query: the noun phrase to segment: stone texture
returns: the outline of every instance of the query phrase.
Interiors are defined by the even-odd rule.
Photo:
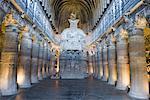
[[[4,39],[3,43],[4,43],[1,53],[0,71],[0,88],[2,95],[12,95],[17,93],[16,75],[16,71],[18,59],[18,34],[17,30],[18,30],[16,26],[15,26],[10,25],[6,27],[6,32],[2,35],[4,35]]]
[[[144,50],[145,52],[144,41],[143,30],[141,29],[136,29],[132,32],[136,33],[133,35],[131,34],[130,38],[129,36],[129,47],[130,61],[131,77],[131,88],[129,94],[131,96],[136,98],[147,99],[148,99],[149,95],[149,87],[147,74],[146,67],[146,61],[145,54]]]
[[[106,45],[103,49],[103,75],[102,79],[103,81],[107,81],[108,79],[109,74],[108,67],[108,50]]]
[[[38,43],[33,41],[32,46],[32,56],[31,69],[31,83],[38,83],[38,63],[39,49],[39,44]]]
[[[38,80],[42,80],[43,79],[42,75],[42,71],[43,61],[43,44],[41,42],[39,52],[38,65]]]
[[[30,35],[29,37],[30,33],[26,32],[25,33],[21,33],[23,34],[20,45],[20,49],[19,56],[20,54],[19,59],[19,64],[17,68],[17,82],[20,88],[26,88],[31,87],[31,77],[30,79],[31,73],[31,69],[30,71],[31,63],[31,55],[32,41]]]
[[[117,80],[117,70],[116,66],[117,68],[116,61],[116,52],[115,43],[111,44],[110,44],[108,48],[108,61],[109,71],[109,75],[108,84],[115,85],[115,84]]]
[[[117,74],[118,72],[117,76],[118,76],[116,88],[122,90],[128,89],[127,88],[128,84],[129,86],[130,80],[129,66],[128,57],[128,43],[126,39],[122,39],[119,41],[117,41],[117,72],[118,70]]]
[[[82,51],[74,51],[70,50],[72,51],[65,51],[61,53],[60,58],[60,75],[62,79],[83,79],[85,77],[87,65],[85,61],[85,59]]]

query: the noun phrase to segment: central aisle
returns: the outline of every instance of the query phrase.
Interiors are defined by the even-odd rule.
[[[46,79],[37,84],[35,84],[31,87],[33,88],[25,89],[20,89],[17,95],[16,96],[12,96],[0,98],[0,100],[133,100],[131,99],[130,99],[125,91],[122,91],[116,90],[114,86],[108,85],[107,84],[107,83],[97,80],[92,79],[78,80],[54,80]]]

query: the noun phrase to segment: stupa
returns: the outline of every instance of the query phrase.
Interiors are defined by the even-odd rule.
[[[60,75],[62,79],[83,79],[85,77],[86,73],[86,66],[87,68],[86,59],[86,55],[83,49],[84,49],[85,43],[85,36],[86,36],[84,32],[80,29],[79,29],[77,25],[78,25],[79,19],[76,19],[76,15],[72,13],[69,20],[68,20],[70,24],[70,27],[64,30],[61,34],[62,35],[61,48],[62,49],[60,57]]]

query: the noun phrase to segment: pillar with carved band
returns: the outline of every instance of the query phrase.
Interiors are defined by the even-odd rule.
[[[117,69],[118,73],[117,76],[118,76],[116,88],[120,90],[124,90],[127,89],[128,84],[129,86],[130,80],[130,75],[129,71],[130,73],[129,69],[130,71],[129,67],[128,54],[128,42],[127,37],[128,39],[127,35],[128,33],[122,28],[121,27],[119,34],[118,33],[117,37],[118,35],[117,40],[116,46],[117,44],[116,48],[117,46]]]
[[[6,23],[5,28],[6,28],[5,32],[0,33],[0,39],[3,40],[2,48],[1,49],[1,53],[0,51],[1,55],[0,68],[1,73],[0,71],[0,88],[2,95],[12,95],[17,93],[17,89],[16,76],[16,70],[18,59],[18,29],[14,22],[15,22],[15,21],[12,16],[12,14],[7,14],[9,15],[6,15],[4,22],[5,25]]]
[[[146,20],[144,17],[140,16],[139,17],[136,22],[134,30],[129,33],[129,51],[131,71],[131,86],[129,94],[130,96],[141,99],[148,99],[149,97],[149,89],[148,78],[146,68],[146,63],[145,52],[144,41],[145,43],[144,38],[144,34],[143,30],[146,26],[147,21]]]
[[[115,85],[115,83],[117,80],[117,71],[116,66],[117,68],[116,63],[116,48],[115,41],[113,36],[111,36],[110,39],[108,49],[108,60],[109,74],[108,84]]]
[[[43,43],[41,40],[40,42],[39,54],[38,63],[38,80],[42,80],[43,79],[42,75],[42,71],[43,61],[43,46],[44,48]]]
[[[31,68],[31,83],[38,83],[38,63],[39,49],[39,44],[37,38],[36,40],[36,36],[33,36],[32,43],[32,55]]]
[[[22,27],[22,32],[20,33],[21,35],[20,44],[19,59],[19,64],[17,68],[17,82],[20,88],[26,88],[31,87],[31,72],[30,74],[31,69],[30,71],[31,67],[30,69],[31,63],[31,54],[32,42],[30,34],[27,26],[23,26],[25,27]]]
[[[109,74],[108,69],[108,48],[106,43],[103,48],[103,75],[102,79],[103,81],[107,81],[108,79]]]

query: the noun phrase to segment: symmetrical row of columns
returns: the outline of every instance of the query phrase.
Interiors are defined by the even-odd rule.
[[[20,89],[21,88],[26,88],[31,87],[32,82],[33,83],[37,83],[44,78],[46,78],[50,76],[50,52],[49,48],[50,48],[48,44],[45,40],[41,38],[40,43],[39,42],[36,38],[36,36],[32,36],[32,35],[27,26],[22,27],[20,28],[17,23],[13,17],[11,13],[6,15],[5,19],[2,24],[5,27],[4,32],[0,33],[0,39],[4,39],[3,43],[0,54],[1,54],[0,59],[1,60],[0,65],[0,91],[2,95],[12,95],[16,93],[17,93],[17,83]]]
[[[118,27],[119,32],[115,32],[109,35],[97,45],[97,54],[96,52],[93,56],[92,54],[92,61],[93,73],[95,77],[95,78],[102,79],[102,81],[106,81],[109,83],[107,84],[115,85],[117,89],[121,90],[125,90],[129,88],[130,88],[129,95],[132,97],[143,99],[148,99],[149,97],[149,87],[147,74],[146,67],[145,48],[144,45],[144,34],[143,29],[144,28],[135,26],[132,30],[126,30],[122,26]],[[90,66],[89,66],[90,68],[92,67]],[[94,60],[97,59],[99,60]]]

